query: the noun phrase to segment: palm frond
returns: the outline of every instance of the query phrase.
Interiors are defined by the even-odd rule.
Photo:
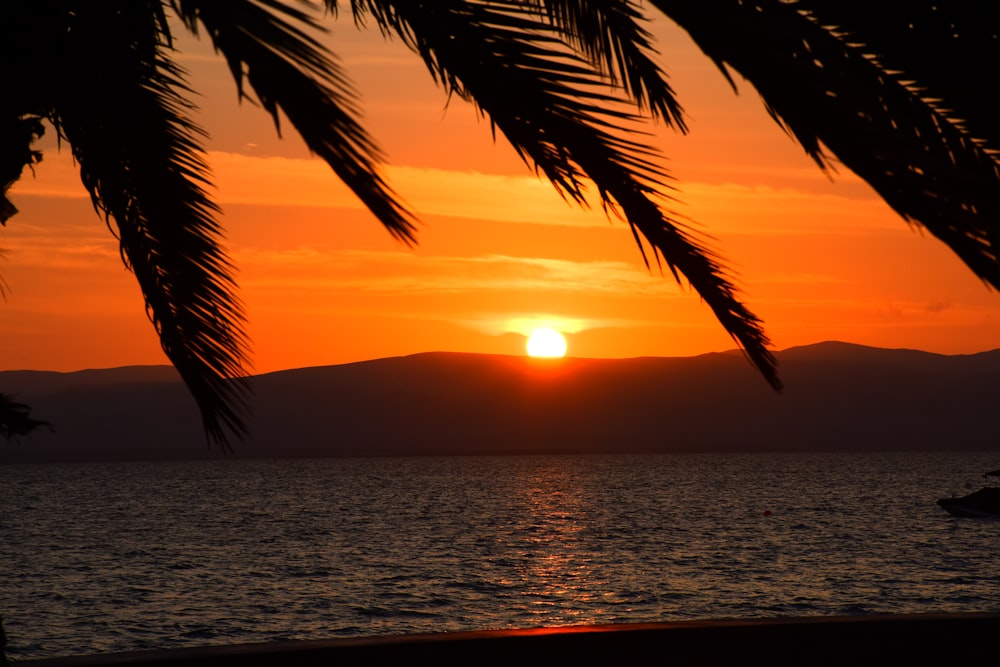
[[[745,3],[734,0],[706,3],[695,0],[652,0],[652,4],[676,21],[721,68],[730,67],[752,83],[777,121],[787,128],[821,166],[829,165],[826,149],[867,182],[904,219],[922,225],[951,248],[982,280],[1000,290],[1000,165],[971,128],[980,128],[984,137],[994,142],[998,130],[985,128],[984,117],[995,118],[995,110],[978,116],[972,111],[984,94],[956,95],[970,121],[967,125],[952,116],[947,99],[936,101],[912,83],[918,77],[930,82],[929,71],[955,71],[976,65],[971,61],[929,67],[920,59],[913,75],[906,71],[909,56],[904,50],[896,51],[888,37],[874,38],[863,23],[852,24],[855,35],[826,21],[824,5],[812,1],[795,4],[774,0]],[[991,97],[995,87],[982,81],[976,88]],[[871,50],[857,40],[867,36],[878,48]],[[948,90],[939,80],[931,94]]]
[[[379,174],[376,166],[383,161],[381,152],[356,119],[358,115],[353,88],[329,51],[305,31],[320,28],[310,14],[277,0],[171,0],[172,6],[190,30],[198,35],[202,26],[216,48],[226,59],[241,95],[246,81],[253,90],[261,105],[279,122],[279,111],[284,113],[312,151],[324,160],[395,238],[408,243],[414,242],[415,222]]]
[[[769,382],[779,389],[774,360],[758,319],[737,299],[737,291],[715,255],[698,243],[682,224],[661,206],[669,177],[658,164],[658,155],[634,129],[637,117],[623,110],[628,98],[615,96],[605,77],[564,43],[541,7],[528,12],[522,2],[443,0],[420,2],[370,0],[356,5],[354,9],[374,18],[382,30],[396,33],[423,58],[433,77],[451,91],[473,102],[505,136],[528,164],[543,173],[563,195],[584,204],[588,182],[595,184],[604,207],[622,213],[639,241],[640,234],[651,246],[658,262],[662,258],[677,278],[682,273]]]
[[[32,418],[30,407],[15,400],[14,396],[0,393],[0,436],[9,442],[22,436],[26,436],[40,428],[45,427],[51,430],[52,426],[49,422]]]
[[[41,161],[42,153],[32,148],[34,141],[43,135],[44,129],[40,117],[33,115],[24,115],[15,110],[0,110],[0,225],[4,225],[18,210],[7,196],[10,187],[20,178],[25,167],[31,167]]]
[[[57,23],[58,11],[47,3],[3,3],[0,7],[0,62],[8,65],[4,70],[3,92],[0,96],[0,225],[16,214],[17,209],[7,196],[10,187],[20,178],[25,167],[30,168],[41,160],[42,154],[33,148],[33,143],[45,133],[42,121],[48,110],[43,90],[47,72],[51,69],[50,51],[35,48],[38,42],[51,42],[52,26]],[[27,53],[33,54],[29,62],[25,62]]]
[[[180,70],[165,57],[158,8],[133,0],[109,1],[78,6],[66,38],[67,53],[76,53],[57,85],[57,112],[50,119],[71,147],[95,206],[117,230],[123,259],[136,276],[164,350],[195,397],[209,438],[226,448],[230,434],[245,435],[247,345],[242,329],[244,318],[235,290],[232,268],[220,244],[220,229],[214,218],[217,210],[204,191],[208,176],[199,142],[201,131],[187,119],[190,109],[183,96],[186,91]]]
[[[640,110],[662,119],[682,132],[687,130],[682,108],[663,71],[653,58],[656,54],[652,36],[643,25],[647,20],[645,15],[633,0],[524,0],[523,4],[540,9],[568,44],[601,72],[606,74],[612,84],[620,84],[628,96],[638,104]]]
[[[984,67],[1000,61],[1000,24],[995,20],[992,8],[981,3],[959,2],[942,3],[935,0],[884,0],[874,3],[863,0],[795,0],[796,8],[847,42],[854,45],[881,68],[921,97],[995,155],[1000,149],[1000,92],[989,74],[984,75]]]

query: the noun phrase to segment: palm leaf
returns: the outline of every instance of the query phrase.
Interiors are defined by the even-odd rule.
[[[689,230],[661,206],[668,178],[643,136],[626,130],[640,120],[623,109],[629,98],[616,96],[606,77],[564,42],[542,8],[526,9],[523,2],[436,0],[432,2],[372,1],[353,3],[361,21],[370,14],[384,32],[394,32],[422,57],[434,78],[450,92],[472,101],[506,137],[526,162],[544,174],[562,194],[584,204],[587,183],[594,182],[604,207],[621,212],[637,236],[649,242],[658,261],[662,258],[677,278],[682,273],[769,382],[780,389],[773,359],[759,321],[737,298],[737,292],[716,256],[696,241]]]
[[[7,196],[10,187],[20,178],[24,168],[30,167],[41,161],[41,152],[32,149],[33,142],[42,136],[44,129],[39,116],[31,114],[24,114],[12,109],[0,111],[0,225],[5,224],[18,210]]]
[[[996,159],[973,131],[997,144],[995,87],[981,81],[974,87],[979,93],[952,92],[967,119],[954,117],[947,99],[934,101],[934,95],[949,92],[942,73],[975,67],[975,61],[928,67],[927,58],[916,59],[913,74],[905,70],[911,62],[914,40],[905,41],[906,49],[893,47],[891,37],[875,37],[862,18],[842,29],[825,21],[828,4],[812,1],[792,5],[779,0],[744,3],[734,0],[706,3],[693,0],[651,0],[653,4],[677,22],[724,71],[728,66],[749,80],[760,93],[773,116],[788,129],[821,166],[829,165],[826,149],[867,182],[903,219],[920,224],[948,245],[981,279],[1000,289],[1000,168]],[[993,96],[992,110],[974,113],[981,99]],[[995,45],[971,51],[998,52]],[[935,88],[920,90],[918,78]],[[894,6],[905,13],[912,3]],[[875,48],[868,48],[862,39],[871,39]],[[919,47],[933,51],[933,42]],[[947,3],[939,3],[947,14]]]
[[[563,39],[598,70],[607,75],[612,84],[620,84],[627,95],[636,102],[641,110],[663,120],[683,132],[687,130],[682,108],[660,67],[653,58],[656,54],[652,37],[642,24],[647,20],[637,3],[630,0],[523,0],[523,4],[540,9],[554,28],[558,29]]]
[[[179,71],[164,55],[163,16],[158,3],[123,0],[80,5],[74,13],[63,47],[75,56],[56,85],[56,111],[51,119],[61,135],[69,142],[95,206],[118,232],[123,259],[136,276],[165,353],[182,376],[200,408],[207,435],[225,448],[230,434],[244,435],[247,345],[241,329],[244,319],[241,305],[233,295],[235,288],[231,265],[220,245],[220,230],[214,218],[217,209],[204,192],[208,173],[199,148],[200,130],[187,119],[190,109],[182,95],[187,92]]]
[[[876,3],[859,0],[797,0],[796,7],[849,43],[857,45],[866,56],[913,91],[982,144],[995,157],[1000,148],[1000,94],[990,75],[984,75],[984,67],[1000,61],[1000,29],[991,7],[982,3],[959,2],[943,3],[932,0],[882,0]]]
[[[16,401],[14,396],[0,393],[0,436],[9,442],[28,435],[42,427],[46,427],[51,430],[52,426],[49,422],[32,418],[30,407]]]
[[[54,41],[52,31],[59,13],[47,3],[3,3],[0,7],[0,62],[8,65],[4,70],[3,91],[0,95],[0,224],[5,224],[18,210],[7,196],[10,187],[20,178],[25,167],[30,168],[41,159],[41,153],[33,148],[33,143],[45,133],[41,120],[46,115],[48,108],[43,91],[43,84],[51,67],[52,52],[36,49],[36,44]],[[29,62],[25,62],[25,53],[33,54]]]
[[[323,159],[379,220],[393,236],[407,243],[414,242],[414,221],[379,174],[376,165],[383,161],[381,152],[356,119],[355,93],[331,54],[304,30],[319,28],[309,14],[276,0],[171,0],[171,4],[188,28],[197,35],[202,26],[216,49],[226,58],[240,94],[244,96],[244,80],[249,84],[263,107],[279,123],[279,111],[284,113],[312,151]]]

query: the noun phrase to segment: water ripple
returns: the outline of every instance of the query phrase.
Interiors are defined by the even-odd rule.
[[[446,458],[0,466],[0,607],[10,639],[8,654],[19,660],[87,653],[193,645],[511,627],[717,618],[922,612],[994,611],[1000,609],[1000,578],[993,559],[1000,523],[952,519],[933,504],[981,471],[998,467],[986,455],[850,455]]]

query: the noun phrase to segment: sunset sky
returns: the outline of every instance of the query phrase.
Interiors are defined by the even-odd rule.
[[[626,225],[596,210],[586,213],[565,203],[547,182],[537,179],[502,140],[494,146],[488,123],[458,99],[448,101],[417,57],[373,31],[359,32],[346,16],[327,39],[360,90],[365,125],[387,153],[386,178],[420,218],[419,246],[411,249],[394,241],[321,162],[312,158],[289,126],[279,140],[268,115],[248,104],[240,106],[228,71],[205,43],[183,38],[180,61],[191,73],[191,85],[201,93],[199,123],[211,134],[209,158],[246,310],[256,372],[347,362],[433,350],[522,354],[526,335],[534,326],[548,325],[566,334],[571,357],[683,356],[736,347],[694,292],[645,267]],[[769,118],[753,90],[745,83],[738,94],[677,28],[657,22],[655,29],[665,68],[691,120],[688,137],[659,127],[654,138],[678,187],[675,211],[693,220],[735,271],[749,307],[763,319],[776,349],[829,340],[967,354],[1000,346],[1000,296],[990,291],[939,242],[910,228],[853,175],[845,171],[829,177]],[[13,189],[11,198],[21,211],[0,232],[5,301],[0,319],[0,369],[60,370],[167,363],[145,314],[137,285],[120,261],[116,242],[93,209],[65,149],[58,154],[52,133],[42,142],[46,159]]]

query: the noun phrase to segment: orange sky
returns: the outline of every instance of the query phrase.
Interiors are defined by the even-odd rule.
[[[366,125],[389,155],[388,180],[421,218],[420,246],[411,250],[393,241],[321,163],[311,159],[291,130],[279,141],[267,116],[250,105],[239,107],[226,68],[203,44],[182,39],[182,64],[192,72],[192,86],[202,93],[200,123],[212,134],[210,159],[248,316],[256,373],[435,350],[522,354],[525,332],[540,323],[565,331],[573,357],[684,356],[736,347],[695,294],[645,267],[625,225],[566,205],[547,182],[537,181],[506,145],[493,145],[488,125],[457,99],[447,104],[416,56],[346,22],[333,27],[330,42],[362,93]],[[1000,347],[1000,301],[936,240],[911,230],[850,173],[839,173],[831,182],[770,119],[748,85],[735,97],[725,81],[675,27],[656,25],[665,67],[690,117],[691,132],[686,138],[660,128],[656,138],[679,189],[677,211],[694,219],[737,273],[751,309],[763,318],[776,349],[833,339],[886,347],[910,347],[945,353],[967,353]],[[92,208],[67,156],[46,137],[44,163],[15,186],[12,198],[22,211],[0,233],[6,300],[0,320],[0,369],[73,369],[167,362],[145,317],[138,288],[119,260],[116,243]]]

